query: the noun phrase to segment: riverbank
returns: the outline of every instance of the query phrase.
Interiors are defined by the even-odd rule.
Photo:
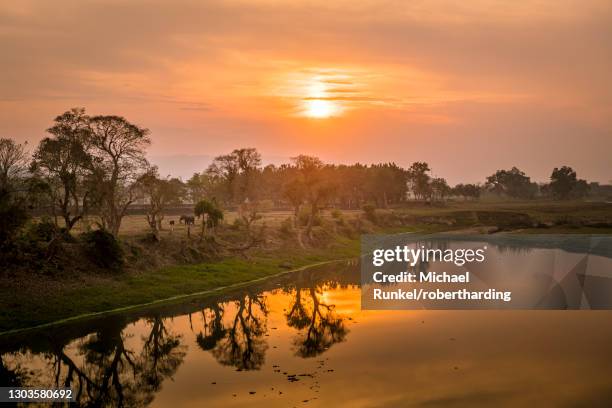
[[[72,282],[61,281],[49,288],[47,278],[38,283],[31,281],[23,291],[16,285],[9,294],[3,287],[0,311],[0,335],[7,332],[46,324],[80,316],[103,313],[113,310],[145,305],[179,296],[188,296],[207,291],[215,291],[243,284],[325,262],[353,258],[359,256],[359,240],[345,238],[339,240],[327,248],[289,249],[270,251],[259,250],[250,255],[250,259],[232,257],[209,263],[170,266],[141,273],[133,273],[91,277]]]
[[[93,270],[76,258],[70,266],[55,274],[38,272],[3,277],[0,288],[0,333],[42,325],[67,319],[132,307],[158,301],[242,284],[322,262],[358,257],[360,249],[359,236],[364,233],[435,232],[455,230],[468,230],[473,233],[490,233],[504,231],[518,231],[525,233],[610,233],[609,228],[590,226],[587,222],[604,222],[609,219],[611,206],[603,207],[584,204],[579,208],[573,203],[546,207],[539,205],[525,206],[503,203],[496,206],[474,203],[460,206],[410,208],[380,211],[375,219],[367,219],[364,214],[355,213],[323,217],[314,230],[312,240],[301,237],[281,222],[276,225],[269,223],[266,229],[260,226],[250,227],[265,236],[261,243],[243,251],[228,250],[227,245],[211,244],[194,236],[187,241],[178,229],[157,243],[151,243],[138,236],[123,238],[127,262],[126,270],[119,272]],[[229,225],[218,231],[220,241],[234,244],[245,241],[245,227]]]

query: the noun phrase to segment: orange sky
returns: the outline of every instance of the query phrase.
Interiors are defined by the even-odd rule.
[[[428,160],[437,176],[446,177],[451,183],[482,180],[497,169],[517,165],[536,180],[545,180],[554,166],[567,164],[577,168],[579,177],[605,182],[612,179],[610,156],[612,144],[612,3],[608,1],[536,1],[532,2],[446,1],[272,1],[5,1],[0,4],[0,136],[37,143],[54,116],[73,106],[84,106],[92,114],[120,114],[152,131],[151,159],[165,172],[186,176],[205,167],[212,156],[240,147],[258,147],[266,160],[278,162],[300,153],[317,155],[327,162],[370,162],[393,161],[405,166],[416,160]]]

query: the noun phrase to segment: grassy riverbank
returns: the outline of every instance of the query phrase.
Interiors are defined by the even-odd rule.
[[[250,281],[321,262],[356,257],[359,253],[359,239],[340,239],[328,248],[292,249],[285,248],[277,251],[255,251],[248,260],[240,257],[232,257],[209,263],[170,266],[137,274],[129,274],[100,276],[90,279],[53,285],[38,285],[33,282],[22,291],[17,287],[9,294],[3,288],[0,303],[0,332],[39,325],[75,316],[101,312],[124,307],[143,304],[180,295],[186,295]]]
[[[194,237],[187,241],[183,225],[172,232],[166,231],[159,244],[146,243],[138,233],[141,217],[135,216],[125,221],[129,232],[123,236],[128,266],[123,272],[108,272],[90,269],[77,258],[59,273],[35,272],[5,276],[0,287],[0,332],[35,326],[77,316],[143,304],[181,295],[186,295],[250,281],[320,262],[355,257],[359,255],[359,235],[368,232],[385,233],[413,231],[428,232],[463,229],[489,231],[518,231],[524,233],[612,233],[612,229],[607,225],[612,217],[612,205],[585,203],[477,203],[461,203],[440,207],[423,206],[379,211],[376,219],[368,221],[360,211],[345,212],[339,217],[326,212],[314,232],[314,239],[301,246],[294,231],[283,230],[282,222],[291,214],[275,214],[258,222],[260,226],[267,222],[265,244],[237,253],[215,250],[214,254]],[[228,225],[219,232],[221,240],[234,243],[244,239],[244,228]],[[140,228],[143,234],[147,228]]]

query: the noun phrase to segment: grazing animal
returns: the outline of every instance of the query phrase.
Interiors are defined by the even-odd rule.
[[[185,224],[186,225],[194,225],[195,223],[195,217],[193,216],[185,215],[181,215],[179,219],[180,224],[181,222]]]
[[[175,223],[175,222],[174,220],[170,220],[169,223],[170,226],[174,227]]]

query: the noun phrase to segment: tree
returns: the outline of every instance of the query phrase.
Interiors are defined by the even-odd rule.
[[[186,186],[188,193],[190,199],[192,203],[196,203],[202,200],[207,196],[214,196],[213,184],[209,174],[205,173],[194,173],[192,177],[186,182]]]
[[[250,201],[256,201],[256,190],[255,181],[259,168],[261,165],[261,156],[255,148],[244,148],[235,150],[231,153],[235,158],[239,168],[238,189],[238,202],[242,202],[247,199]]]
[[[481,190],[479,186],[474,184],[457,184],[452,190],[452,194],[456,195],[461,196],[465,199],[478,199],[480,196]]]
[[[487,178],[486,186],[491,190],[499,194],[504,194],[513,198],[531,198],[536,192],[538,186],[531,183],[530,178],[517,168],[513,167],[509,170],[499,170],[494,174],[488,177]]]
[[[571,167],[567,166],[563,166],[560,168],[554,168],[552,173],[550,177],[551,180],[550,187],[554,196],[559,199],[568,199],[573,190],[577,183],[577,174]]]
[[[203,238],[206,234],[209,226],[214,232],[214,228],[218,225],[219,221],[223,219],[223,213],[214,202],[206,200],[202,200],[195,205],[194,211],[195,215],[202,218],[202,230],[201,235]]]
[[[407,174],[405,170],[399,167],[394,162],[369,166],[365,173],[366,177],[365,187],[372,200],[376,202],[378,206],[388,207],[389,202],[397,202],[401,201],[405,198],[407,190]]]
[[[314,224],[314,220],[318,212],[321,202],[330,197],[334,190],[333,184],[328,180],[323,177],[322,171],[324,166],[321,160],[316,157],[304,155],[300,155],[291,159],[298,171],[305,190],[305,196],[310,206],[310,212],[307,225],[306,233],[308,237],[312,239],[312,228]]]
[[[212,164],[207,168],[206,173],[217,189],[219,193],[219,197],[227,203],[233,202],[235,181],[238,175],[239,169],[235,156],[229,154],[215,157]]]
[[[236,149],[229,154],[216,157],[206,172],[214,183],[220,186],[220,190],[225,201],[236,204],[244,202],[247,198],[251,201],[256,200],[255,180],[258,174],[261,163],[261,157],[255,148],[243,148]]]
[[[587,182],[587,181],[583,179],[579,179],[576,183],[572,190],[572,196],[576,198],[583,198],[587,196],[589,194],[590,190],[590,186]]]
[[[39,173],[51,188],[49,190],[53,200],[53,205],[58,207],[63,218],[66,229],[71,230],[77,221],[84,217],[88,210],[89,189],[84,181],[91,166],[91,156],[89,152],[89,130],[88,123],[89,119],[83,108],[75,108],[55,118],[55,124],[46,131],[53,136],[42,139],[35,153],[31,167],[33,171]]]
[[[4,263],[4,258],[14,253],[8,247],[12,245],[16,234],[29,218],[24,192],[27,192],[27,185],[22,188],[27,167],[27,155],[25,151],[24,145],[16,143],[14,140],[1,138],[0,141],[0,264]]]
[[[294,209],[294,227],[298,228],[298,219],[299,213],[301,206],[304,202],[306,197],[306,189],[304,183],[298,179],[294,179],[286,184],[283,189],[283,193],[285,197],[290,203]]]
[[[450,194],[451,190],[444,178],[433,178],[430,183],[431,187],[432,197],[434,200],[437,199],[443,201],[446,196]]]
[[[100,209],[103,227],[107,228],[114,236],[118,235],[122,219],[126,212],[128,207],[136,198],[136,181],[148,164],[145,155],[145,150],[151,142],[148,136],[149,131],[131,123],[121,116],[95,116],[90,119],[89,123],[92,154],[92,181],[96,188],[97,197],[100,201]]]
[[[408,170],[408,179],[410,183],[413,193],[416,199],[424,200],[428,198],[431,192],[429,181],[430,181],[430,177],[428,173],[430,170],[429,165],[425,162],[414,162]]]
[[[15,181],[24,176],[27,170],[27,154],[25,150],[25,145],[16,143],[14,140],[5,138],[0,138],[0,189],[8,189]]]
[[[164,212],[169,206],[181,203],[181,200],[184,195],[184,185],[178,178],[160,178],[157,166],[152,166],[138,179],[138,183],[142,192],[149,202],[146,217],[149,225],[155,237],[159,239],[159,232],[162,228],[162,222],[164,218]]]

